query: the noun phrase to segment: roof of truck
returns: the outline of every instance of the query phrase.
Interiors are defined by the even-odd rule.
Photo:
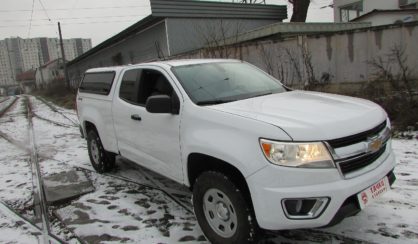
[[[164,66],[168,66],[172,67],[189,65],[200,64],[208,63],[229,62],[241,62],[240,60],[230,59],[178,59],[178,60],[156,61],[157,62],[143,63],[130,65],[118,66],[103,67],[99,68],[93,68],[86,71],[86,73],[102,72],[106,72],[121,71],[126,68],[140,67],[145,65]]]
[[[239,60],[231,59],[179,59],[177,60],[172,60],[162,61],[150,63],[151,64],[157,63],[164,64],[171,66],[179,66],[190,65],[207,63],[226,62],[240,62]]]

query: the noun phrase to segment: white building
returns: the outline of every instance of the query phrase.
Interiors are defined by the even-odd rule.
[[[7,38],[4,40],[0,40],[0,86],[15,84],[17,75],[26,71],[35,69],[44,64],[62,57],[60,43],[57,38],[38,38],[24,39],[17,37],[15,38]],[[72,38],[74,39],[64,39],[63,41],[66,60],[71,60],[91,49],[91,39]]]
[[[334,0],[334,22],[347,22],[352,21],[371,22],[373,26],[391,24],[402,22],[418,21],[418,0]]]
[[[36,87],[40,88],[44,88],[50,86],[54,83],[58,83],[59,82],[64,83],[64,74],[63,63],[62,59],[57,59],[49,62],[43,65],[36,70],[35,78],[36,80]]]

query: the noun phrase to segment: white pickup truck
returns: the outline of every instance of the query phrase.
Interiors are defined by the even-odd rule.
[[[345,217],[353,215],[387,191],[395,180],[394,172],[395,161],[390,138],[390,123],[384,110],[370,101],[350,97],[314,92],[291,90],[264,72],[245,62],[234,60],[175,60],[117,67],[89,69],[85,74],[78,91],[77,103],[82,135],[87,139],[91,163],[98,172],[106,172],[114,167],[116,154],[124,157],[187,186],[192,189],[195,215],[206,237],[214,243],[248,243],[257,239],[260,228],[272,230],[321,227],[336,224]]]

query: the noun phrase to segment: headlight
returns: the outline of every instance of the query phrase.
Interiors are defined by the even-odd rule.
[[[304,143],[279,142],[262,139],[260,139],[260,142],[262,150],[267,159],[272,163],[278,165],[292,167],[317,168],[331,168],[335,167],[331,156],[328,150],[322,142]]]

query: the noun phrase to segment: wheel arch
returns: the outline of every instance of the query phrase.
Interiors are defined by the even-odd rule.
[[[250,203],[251,207],[253,206],[252,203],[251,194],[246,180],[244,176],[240,170],[231,164],[225,161],[215,157],[206,154],[198,153],[189,153],[187,160],[187,175],[190,188],[193,189],[194,184],[199,175],[203,173],[203,172],[212,171],[220,172],[230,178],[237,188],[238,188],[243,192],[244,196]]]
[[[83,122],[83,127],[85,131],[86,136],[87,134],[90,130],[95,130],[98,134],[98,131],[94,123],[91,122],[87,120]]]

